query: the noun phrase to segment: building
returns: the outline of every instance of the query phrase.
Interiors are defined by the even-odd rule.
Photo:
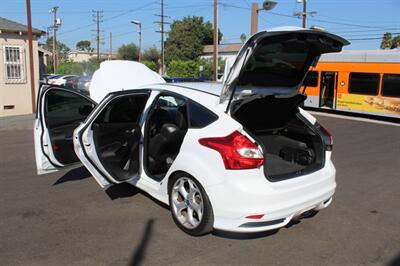
[[[94,59],[97,58],[97,52],[95,51],[91,52],[87,51],[70,51],[68,54],[68,61],[78,63],[82,62],[86,62],[90,60],[90,59]],[[103,60],[109,60],[110,55],[106,53],[101,53],[100,55],[100,59]],[[111,57],[112,61],[113,60],[117,58],[117,55],[116,54],[112,54]]]
[[[4,18],[0,17],[0,117],[6,116],[28,114],[33,112],[30,77],[29,64],[30,66],[29,57],[27,26],[21,24]],[[38,40],[45,32],[33,28],[33,42],[34,62],[35,98],[38,91],[39,77],[39,63]]]
[[[235,58],[237,54],[243,45],[242,43],[234,43],[230,44],[220,44],[218,50],[218,57],[222,59],[222,60],[226,60],[230,58]],[[205,45],[203,49],[203,53],[201,57],[201,58],[208,59],[212,59],[213,57],[213,45]]]

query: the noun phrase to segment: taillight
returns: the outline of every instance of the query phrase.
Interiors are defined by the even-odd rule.
[[[221,137],[205,138],[199,139],[199,143],[202,145],[215,150],[219,152],[223,160],[226,169],[248,169],[257,168],[261,166],[264,162],[264,158],[262,153],[258,146],[255,143],[251,142],[249,138],[237,131],[225,137]]]
[[[317,121],[316,126],[320,131],[322,134],[323,140],[327,150],[330,151],[334,150],[333,149],[333,135],[325,128],[320,124]]]

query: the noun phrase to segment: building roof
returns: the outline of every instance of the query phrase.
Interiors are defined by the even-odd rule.
[[[2,17],[0,17],[0,31],[5,32],[20,33],[18,32],[27,33],[28,31],[28,27],[25,25],[12,21]],[[35,35],[39,36],[45,34],[45,32],[35,28],[32,28],[32,33]]]
[[[341,52],[337,53],[330,53],[321,55],[320,62],[384,62],[388,63],[393,62],[400,62],[400,49],[393,49],[391,50],[345,50]]]
[[[229,44],[220,44],[218,48],[218,53],[238,53],[241,48],[244,45],[241,43],[233,43]],[[203,49],[203,54],[209,54],[213,53],[213,45],[205,45]]]

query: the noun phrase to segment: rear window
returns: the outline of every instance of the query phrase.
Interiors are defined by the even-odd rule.
[[[382,90],[382,94],[383,96],[392,97],[400,97],[400,75],[398,74],[385,74],[383,77]]]
[[[349,93],[355,94],[372,95],[377,95],[378,93],[380,79],[380,75],[375,73],[350,73],[349,82]]]
[[[318,85],[318,72],[316,71],[309,71],[307,74],[303,83],[303,86],[312,87],[317,87]]]
[[[265,38],[258,46],[246,65],[244,72],[240,78],[240,85],[248,85],[268,87],[282,87],[280,86],[290,87],[297,86],[310,66],[314,58],[313,52],[310,47],[311,45],[306,42],[294,39],[288,41],[287,38],[277,37],[275,39]]]
[[[202,128],[212,123],[218,119],[218,116],[213,113],[206,108],[197,103],[193,101],[189,101],[189,109],[190,127],[193,128]]]

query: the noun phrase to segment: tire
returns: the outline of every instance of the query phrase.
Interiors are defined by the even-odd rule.
[[[170,179],[168,191],[170,208],[172,217],[175,223],[181,230],[190,235],[195,236],[200,236],[212,232],[214,219],[212,207],[209,199],[204,189],[198,181],[192,176],[184,172],[177,173]]]

